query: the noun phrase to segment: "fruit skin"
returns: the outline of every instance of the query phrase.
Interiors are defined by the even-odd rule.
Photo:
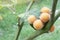
[[[31,15],[28,17],[28,21],[30,24],[34,24],[33,23],[36,19],[37,18],[33,15]]]
[[[54,24],[50,29],[50,30],[48,31],[53,32],[55,28]]]
[[[43,24],[41,20],[36,20],[35,22],[34,20],[33,27],[37,30],[38,30],[42,29],[44,25]]]
[[[51,12],[49,8],[45,7],[44,7],[39,11],[42,13],[48,13],[49,14]]]
[[[46,13],[42,13],[39,18],[40,18],[40,20],[44,23],[46,23],[50,18],[50,14]]]

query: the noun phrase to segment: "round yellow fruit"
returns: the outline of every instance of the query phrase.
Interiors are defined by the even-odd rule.
[[[42,13],[50,13],[51,12],[49,8],[45,7],[44,7],[39,11]]]
[[[40,16],[40,20],[45,23],[50,19],[50,14],[44,13],[43,12]]]
[[[43,28],[43,24],[41,20],[36,20],[35,22],[34,20],[33,27],[37,30],[39,30]]]
[[[37,18],[33,15],[31,15],[28,17],[28,21],[30,24],[34,24],[33,23],[36,19]]]
[[[55,28],[54,24],[50,29],[50,30],[48,31],[53,32]]]

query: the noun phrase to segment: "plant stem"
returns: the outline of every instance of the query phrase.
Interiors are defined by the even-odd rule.
[[[21,30],[23,26],[23,22],[22,25],[18,27],[18,33],[16,39],[17,40],[18,40],[18,39],[20,35]]]
[[[20,16],[18,19],[18,32],[15,40],[18,40],[19,36],[23,26],[24,22],[23,21],[21,25],[20,22]],[[28,6],[26,10],[26,12],[29,11],[34,1],[35,0],[31,1],[31,2]]]
[[[46,27],[44,28],[49,30],[54,23],[56,19],[54,19],[55,17],[55,12],[58,0],[53,0],[52,10],[51,19],[46,26]]]
[[[57,4],[57,1],[59,0],[53,0],[52,9],[51,20],[52,21],[54,21],[55,12]]]
[[[25,40],[32,40],[38,36],[46,32],[43,30],[39,30],[34,32],[33,33],[30,37],[29,37]]]
[[[16,37],[16,40],[18,40],[18,39],[20,35],[19,35],[21,31],[22,27],[20,28],[19,26],[18,31],[18,33]]]
[[[60,16],[60,9],[54,19],[56,22],[56,18],[57,20]]]
[[[28,6],[26,10],[26,12],[29,11],[34,2],[34,0],[32,0]]]
[[[18,40],[19,35],[23,26],[24,22],[24,20],[21,24],[20,20],[21,22],[21,18],[19,16],[18,19],[18,32],[15,40]]]

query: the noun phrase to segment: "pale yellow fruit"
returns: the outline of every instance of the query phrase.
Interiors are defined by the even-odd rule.
[[[53,32],[55,28],[54,24],[50,29],[50,30],[48,31]]]
[[[50,19],[50,14],[44,13],[43,12],[40,16],[40,20],[45,23]]]
[[[44,7],[39,11],[42,13],[50,13],[51,11],[49,8],[45,7]]]
[[[41,20],[36,20],[35,22],[34,20],[33,27],[37,30],[39,30],[43,28],[43,24]]]
[[[33,23],[36,19],[37,18],[33,15],[31,15],[28,17],[28,21],[30,24],[34,24]]]

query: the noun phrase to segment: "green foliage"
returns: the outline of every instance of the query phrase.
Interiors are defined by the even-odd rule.
[[[4,7],[0,5],[0,10]]]

